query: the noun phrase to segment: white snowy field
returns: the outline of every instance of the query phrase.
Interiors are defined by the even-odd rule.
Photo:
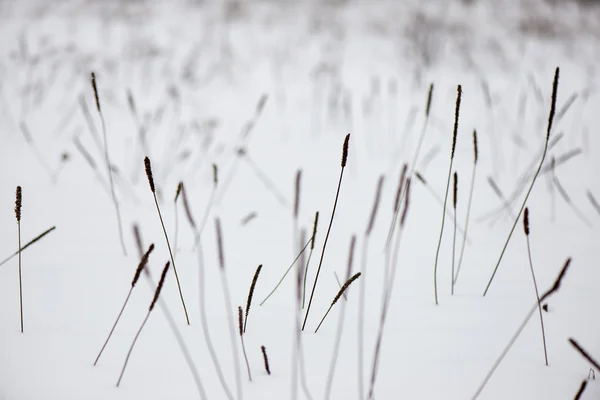
[[[24,334],[20,329],[18,257],[0,265],[0,399],[321,399],[368,398],[385,283],[393,282],[373,395],[377,399],[471,399],[536,300],[521,215],[488,292],[482,297],[543,155],[555,67],[560,67],[556,112],[547,155],[529,199],[531,257],[540,294],[549,290],[569,256],[572,261],[558,292],[549,297],[543,316],[549,365],[545,365],[539,316],[535,312],[477,399],[573,399],[583,380],[590,378],[581,399],[600,399],[600,387],[589,364],[567,340],[572,337],[596,360],[600,359],[600,270],[598,263],[600,228],[600,168],[599,107],[600,10],[567,3],[550,7],[542,1],[410,2],[232,2],[0,1],[0,260],[18,250],[14,189],[20,184],[23,192],[21,239],[23,244],[53,225],[56,229],[21,253]],[[261,305],[298,253],[300,229],[310,238],[315,211],[321,212],[314,250],[308,269],[306,303],[316,275],[336,194],[344,136],[351,133],[347,164],[306,328],[300,335],[303,364],[295,356],[295,326],[296,300],[296,267],[270,299]],[[434,270],[452,142],[456,95],[460,83],[462,96],[453,169],[458,175],[457,222],[464,228],[473,166],[473,129],[478,133],[478,158],[467,244],[453,296],[451,290],[454,229],[451,186],[438,263],[438,306],[434,297]],[[169,270],[161,296],[134,348],[119,388],[116,384],[131,342],[145,317],[163,267],[170,257],[144,169],[144,156],[151,158],[158,197],[190,320],[187,326],[173,270]],[[427,181],[413,177],[394,281],[386,276],[386,245],[400,173],[405,162]],[[99,362],[92,365],[126,297],[140,258],[132,232],[137,223],[145,247],[156,244],[148,265],[153,283],[143,274]],[[92,70],[96,76],[127,256],[123,254],[110,186],[101,124],[90,80]],[[244,307],[257,265],[262,264],[244,337],[252,378],[250,383],[237,330],[237,305]],[[357,238],[351,273],[364,273],[335,305],[317,333],[313,332],[331,303],[347,273],[351,235]],[[199,254],[181,199],[173,203],[178,183],[182,180],[197,226],[208,211]],[[221,220],[225,268],[232,304],[226,307],[217,251],[215,219]],[[378,180],[383,174],[385,182],[373,231],[365,246],[365,236]],[[365,288],[364,359],[358,358],[360,287]],[[205,317],[225,383],[220,383],[201,320]],[[293,222],[296,171],[302,170],[298,220]],[[429,83],[434,84],[430,116],[423,132]],[[260,346],[266,346],[271,374],[265,372]],[[416,164],[412,164],[422,131],[425,137]],[[213,163],[218,167],[219,180],[213,197]],[[456,266],[464,236],[456,236]],[[236,324],[233,349],[228,317]],[[294,377],[305,371],[305,389]]]

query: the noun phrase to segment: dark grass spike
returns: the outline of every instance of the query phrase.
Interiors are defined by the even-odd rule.
[[[18,230],[18,267],[19,287],[20,309],[20,325],[21,333],[25,332],[24,331],[23,324],[23,301],[22,278],[22,271],[21,248],[21,222],[22,200],[22,190],[21,186],[17,186],[16,190],[15,213]]]
[[[313,230],[310,243],[310,248],[309,255],[306,262],[303,275],[302,303],[302,308],[303,310],[305,305],[306,289],[307,277],[308,273],[308,269],[314,248],[315,241],[319,216],[318,210],[315,214],[315,217],[313,225]]]
[[[587,384],[587,380],[583,380],[579,388],[579,389],[574,398],[574,400],[580,400],[586,388]]]
[[[361,272],[358,272],[345,282],[345,283],[339,290],[331,304],[329,308],[323,317],[321,321],[317,327],[315,331],[316,334],[318,330],[334,305],[336,304],[339,299],[345,292],[351,283],[353,282],[361,276]],[[354,247],[354,242],[352,242],[351,246],[352,252]]]
[[[588,191],[586,193],[589,200],[593,207],[600,216],[600,205],[590,190],[586,190]]]
[[[341,289],[343,285],[342,284],[336,271],[334,271],[334,276],[336,280],[336,284],[337,283],[339,288]],[[343,293],[343,297],[346,302],[348,300],[346,293]]]
[[[529,263],[532,275],[535,292],[536,296],[540,319],[544,351],[545,363],[548,367],[548,359],[546,342],[545,331],[542,312],[541,304],[537,282],[534,271],[531,254],[530,240],[529,237],[530,233],[529,216],[529,209],[526,207],[524,211],[523,223],[524,225],[524,230],[526,237],[528,256]]]
[[[155,203],[164,235],[167,245],[172,265],[173,263],[173,270],[175,275],[179,293],[186,319],[187,324],[190,325],[189,319],[186,307],[181,288],[177,271],[175,264],[173,255],[168,237],[158,202],[156,194],[156,188],[154,182],[150,159],[146,156],[144,160],[146,174],[148,179],[149,184]]]
[[[182,199],[185,213],[189,224],[193,232],[197,235],[198,233],[197,226],[192,213],[187,194],[187,191],[184,185],[182,185],[182,189],[181,194]]]
[[[458,127],[460,104],[461,104],[462,90],[461,85],[458,85],[457,90],[457,94],[455,110],[455,117],[453,133],[451,153],[450,162],[443,207],[441,227],[436,253],[434,267],[434,286],[435,304],[438,305],[437,276],[437,271],[439,255],[443,234],[447,200],[454,157]]]
[[[452,256],[452,262],[451,285],[451,295],[455,295],[454,294],[455,279],[454,281],[455,274],[455,263],[456,243],[457,223],[456,218],[457,220],[457,206],[458,176],[456,171],[454,172],[453,189],[453,217],[454,215],[453,222],[453,233]]]
[[[136,334],[128,352],[118,380],[116,386],[119,387],[121,381],[124,374],[125,370],[133,349],[137,340],[149,317],[158,299],[163,286],[167,271],[171,262],[167,262],[163,270],[152,301],[149,308],[145,318],[142,324]]]
[[[263,357],[265,369],[269,376],[271,374],[270,370],[268,357],[267,355],[265,345],[261,346],[261,349]]]
[[[242,307],[238,305],[238,324],[239,332],[242,348],[243,353],[245,360],[246,363],[249,380],[251,383],[252,381],[251,372],[245,346],[243,335],[244,331],[243,326],[243,314]]]
[[[96,80],[95,73],[91,71],[91,82],[96,103],[97,110],[101,120],[102,129],[104,145],[104,156],[106,164],[107,172],[109,179],[110,190],[113,203],[115,210],[118,226],[119,237],[124,256],[127,256],[127,252],[124,239],[121,214],[117,198],[114,187],[112,165],[110,160],[108,146],[107,132],[105,120],[101,109]]]
[[[26,249],[30,246],[34,244],[45,236],[57,228],[54,226],[46,230],[27,243],[8,257],[1,262],[0,261],[0,266],[1,266],[16,256],[18,256],[20,252],[24,251]]]
[[[325,392],[324,399],[328,400],[330,396],[333,384],[341,341],[343,330],[346,311],[346,303],[343,303],[340,311],[333,351],[328,374]],[[356,235],[352,235],[349,252],[348,261],[346,272],[346,282],[336,296],[332,305],[336,302],[353,281],[359,278],[361,274],[360,272],[351,277],[353,263],[355,243],[356,243]]]
[[[548,121],[547,133],[541,160],[528,190],[522,203],[521,207],[502,250],[491,277],[484,291],[483,295],[484,297],[487,293],[495,276],[512,235],[524,209],[527,201],[544,162],[548,148],[548,144],[552,127],[555,112],[557,93],[559,76],[560,72],[558,66],[555,71],[551,100],[551,106]]]
[[[502,361],[516,341],[537,309],[539,303],[544,301],[550,296],[558,291],[570,264],[572,258],[568,258],[562,268],[552,287],[541,297],[540,301],[536,302],[529,311],[525,318],[500,355],[495,362],[471,399],[472,400],[476,400],[483,390]]]
[[[366,274],[368,255],[368,251],[370,235],[372,231],[379,206],[384,179],[384,175],[381,175],[378,182],[375,196],[371,213],[363,239],[363,244],[360,269],[362,276],[359,286],[358,319],[357,323],[358,333],[357,349],[358,355],[358,384],[359,398],[363,399],[364,387],[363,389],[364,375],[363,363],[364,353],[364,317],[365,303],[366,281]],[[396,194],[394,205],[394,215],[397,215],[399,206],[400,198],[408,166],[405,162],[402,170],[399,185]],[[393,233],[393,226],[390,226],[389,232]],[[346,298],[345,292],[343,297]]]
[[[302,327],[302,331],[304,330],[309,314],[319,275],[322,265],[326,248],[327,243],[330,233],[334,218],[342,182],[344,170],[347,162],[350,134],[348,133],[345,138],[343,147],[340,176],[339,179],[335,198],[332,212],[328,228],[321,253],[320,259],[308,304],[307,309]]]
[[[283,281],[292,269],[303,253],[308,247],[311,242],[310,240],[309,240],[300,251],[299,253],[288,268],[282,277],[273,289],[265,298],[259,305],[262,306],[275,292],[280,286],[281,285]]]
[[[149,255],[154,249],[154,244],[151,244],[147,252],[143,254],[136,270],[132,283],[125,300],[115,321],[102,347],[95,360],[93,365],[96,366],[114,331],[127,305],[133,290],[139,278],[141,273],[144,269],[148,262]]]
[[[249,291],[246,306],[244,322],[243,327],[243,331],[245,334],[247,323],[247,321],[252,301],[253,296],[259,275],[263,265],[261,263],[257,268],[254,275]]]
[[[237,399],[241,400],[243,396],[241,381],[241,376],[239,364],[238,354],[236,346],[235,331],[234,322],[232,316],[232,312],[231,297],[226,273],[223,246],[223,238],[220,219],[217,217],[215,220],[215,224],[217,243],[217,248],[219,263],[219,267],[222,282],[224,306],[227,314],[227,318],[230,334],[230,343],[233,356],[234,369],[236,382]]]
[[[593,358],[591,356],[587,351],[583,349],[575,339],[571,338],[567,339],[573,347],[579,352],[581,356],[585,358],[596,370],[600,370],[600,363]]]
[[[303,171],[299,169],[296,173],[295,182],[295,193],[294,210],[293,215],[295,220],[297,220],[299,212],[300,198],[302,172]]]

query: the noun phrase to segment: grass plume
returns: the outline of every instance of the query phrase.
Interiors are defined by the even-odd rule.
[[[18,231],[18,265],[19,287],[20,309],[20,325],[21,333],[25,332],[24,331],[23,324],[23,301],[22,278],[22,271],[21,248],[21,222],[22,200],[22,190],[21,186],[17,186],[16,190],[15,213]]]
[[[317,327],[315,331],[316,334],[318,330],[334,305],[336,304],[339,299],[345,292],[350,285],[351,284],[357,279],[361,276],[361,272],[359,272],[355,274],[350,278],[349,278],[339,290],[332,302],[330,306]],[[351,247],[353,250],[353,246],[354,242],[353,241]]]
[[[446,192],[444,198],[441,227],[436,253],[434,267],[434,286],[435,304],[438,305],[437,275],[437,271],[439,255],[443,234],[446,209],[446,205],[450,183],[451,174],[454,158],[458,127],[459,115],[462,93],[461,85],[458,85],[457,90],[457,94],[455,110],[455,115],[451,153],[450,162],[446,187]]]
[[[95,360],[93,365],[95,366],[99,360],[113,333],[120,319],[129,300],[133,290],[139,278],[141,273],[144,269],[148,262],[149,255],[154,249],[154,244],[151,244],[148,249],[146,253],[144,253],[136,269],[135,274],[130,287],[128,294],[120,311],[110,331],[108,336]]]
[[[247,325],[247,321],[251,305],[254,292],[260,272],[262,268],[262,264],[260,264],[257,268],[254,275],[249,291],[246,306],[244,322],[243,327],[243,332],[245,333]]]
[[[123,232],[121,215],[119,206],[114,187],[113,176],[109,154],[108,145],[107,133],[105,120],[101,108],[98,92],[95,73],[91,72],[91,82],[95,99],[97,110],[101,120],[104,145],[104,156],[106,164],[107,172],[109,179],[110,190],[113,203],[115,210],[118,226],[119,238],[124,255],[127,255]]]
[[[344,170],[346,166],[348,155],[349,142],[350,138],[350,134],[347,134],[345,138],[342,151],[341,170],[335,199],[333,207],[332,213],[327,232],[325,238],[317,271],[308,304],[307,309],[302,327],[302,331],[304,330],[309,314],[312,301],[315,291],[324,256],[327,243],[330,233],[333,222],[339,196]]]
[[[152,301],[149,307],[148,311],[144,320],[142,324],[136,334],[128,352],[118,380],[116,385],[118,388],[122,379],[128,362],[135,344],[149,317],[152,310],[157,302],[165,280],[168,268],[169,268],[170,262],[167,262],[163,270]]]
[[[173,255],[168,237],[158,202],[156,194],[156,189],[153,177],[151,163],[150,159],[146,156],[144,160],[145,170],[157,210],[162,228],[164,234],[172,264],[173,264],[173,270],[175,274],[177,284],[180,297],[183,307],[186,319],[187,324],[190,325],[189,319],[186,307],[181,288],[177,271],[175,264]]]
[[[525,207],[527,201],[544,162],[548,148],[548,144],[552,128],[555,111],[558,86],[559,77],[560,71],[558,66],[555,71],[551,99],[551,105],[548,120],[547,130],[543,153],[538,167],[528,190],[522,203],[521,207],[502,250],[491,277],[484,291],[483,296],[486,295],[496,274],[511,237]]]

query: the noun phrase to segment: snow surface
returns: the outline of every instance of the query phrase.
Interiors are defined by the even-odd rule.
[[[446,220],[439,265],[439,306],[434,305],[433,267],[443,210],[425,186],[414,179],[375,389],[376,399],[470,399],[535,300],[525,238],[519,221],[488,295],[481,297],[523,199],[523,192],[494,224],[480,217],[503,204],[486,180],[491,175],[507,198],[525,173],[528,181],[540,158],[545,136],[554,67],[561,66],[557,112],[575,95],[573,105],[555,121],[551,138],[564,135],[548,153],[546,167],[556,158],[555,174],[572,202],[566,203],[547,169],[539,178],[530,197],[532,259],[541,293],[550,287],[568,256],[574,260],[559,292],[550,298],[544,318],[550,366],[545,367],[538,315],[534,315],[479,397],[483,399],[571,399],[591,367],[566,340],[572,336],[592,355],[600,359],[598,239],[600,216],[587,197],[587,190],[600,200],[598,117],[598,11],[567,4],[552,7],[540,2],[412,2],[317,3],[313,2],[192,3],[188,2],[0,2],[2,41],[0,71],[0,251],[8,256],[18,248],[13,208],[15,186],[23,186],[22,242],[55,225],[55,231],[22,253],[25,334],[20,334],[17,259],[0,266],[0,399],[194,399],[201,396],[161,307],[154,310],[135,347],[120,387],[114,387],[130,344],[150,305],[154,288],[141,279],[97,367],[91,366],[124,300],[139,259],[131,227],[138,222],[145,245],[156,243],[148,265],[155,283],[169,255],[144,173],[136,121],[128,109],[127,90],[132,92],[140,120],[148,125],[149,151],[166,226],[172,242],[177,232],[176,263],[191,322],[187,327],[172,271],[161,295],[186,343],[208,399],[226,399],[213,367],[201,325],[199,298],[205,296],[210,333],[229,387],[235,394],[235,373],[216,250],[214,218],[220,217],[233,316],[238,305],[244,307],[256,265],[263,264],[244,337],[254,381],[248,381],[237,335],[236,343],[244,399],[292,399],[295,292],[293,273],[263,306],[259,306],[298,253],[293,219],[294,175],[302,168],[299,226],[310,235],[315,211],[320,211],[320,222],[307,282],[313,281],[339,179],[342,138],[351,132],[348,163],[306,331],[301,335],[308,385],[313,399],[323,398],[342,307],[346,312],[331,399],[358,398],[357,331],[359,279],[334,308],[317,334],[312,333],[339,288],[333,273],[345,279],[351,234],[358,235],[352,271],[359,271],[365,231],[379,174],[385,174],[384,191],[368,254],[364,376],[366,392],[381,309],[385,246],[401,164],[411,161],[423,121],[428,84],[435,83],[431,117],[417,168],[438,197],[445,194],[457,84],[462,84],[463,94],[454,167],[459,173],[458,220],[463,225],[472,166],[472,129],[479,132],[479,158],[469,237],[455,295],[451,296],[452,218]],[[101,127],[89,81],[90,71],[96,71],[111,158],[120,178],[115,178],[128,256],[122,254],[102,149],[95,144],[81,109],[81,95],[101,136]],[[205,280],[202,292],[194,236],[179,205],[177,225],[173,199],[178,181],[184,181],[196,222],[200,223],[212,192],[212,162],[219,166],[219,187],[202,238]],[[253,162],[284,196],[283,206],[264,184],[249,163]],[[582,399],[600,399],[600,386],[591,379]],[[100,172],[97,176],[76,146],[76,140],[91,154]],[[272,374],[266,375],[259,346],[267,347]],[[269,96],[261,114],[253,119],[261,95]],[[34,139],[29,144],[21,130],[24,123]],[[247,150],[246,159],[236,159],[239,146]],[[561,165],[560,157],[572,151],[577,154]],[[486,85],[491,93],[491,107],[486,104]],[[249,134],[243,138],[248,121],[254,121]],[[257,217],[242,225],[242,221],[252,212]]]

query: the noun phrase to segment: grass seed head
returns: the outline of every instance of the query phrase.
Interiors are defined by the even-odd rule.
[[[349,145],[350,133],[348,133],[345,138],[343,145],[343,150],[342,157],[341,166],[343,169],[346,165],[348,156],[348,149]]]
[[[164,283],[166,276],[168,270],[170,265],[170,261],[167,261],[167,262],[163,270],[157,287],[151,304],[148,311],[152,311],[158,299]]]
[[[452,145],[451,156],[452,160],[454,158],[456,143],[458,127],[459,115],[461,101],[462,93],[462,89],[461,85],[458,85],[457,90],[457,94],[455,110],[455,117],[453,133],[453,138]]]
[[[22,191],[21,186],[17,186],[16,191],[16,193],[15,212],[17,223],[20,223],[21,219],[22,199]]]
[[[478,160],[478,148],[477,133],[475,129],[473,132],[473,139],[474,157],[474,163],[476,164]]]
[[[101,110],[99,98],[96,81],[95,73],[93,72],[91,72],[91,82],[94,94],[96,104],[98,112],[101,112]]]
[[[527,207],[526,207],[524,211],[523,224],[524,222],[524,230],[526,235],[529,236],[530,231],[529,224],[529,211]]]
[[[429,117],[431,107],[433,91],[434,89],[434,84],[432,83],[430,83],[427,100],[426,107],[426,113],[425,111],[426,118]]]
[[[145,168],[145,170],[149,183],[152,193],[155,193],[155,185],[154,183],[152,171],[150,159],[146,156],[144,160]]]

